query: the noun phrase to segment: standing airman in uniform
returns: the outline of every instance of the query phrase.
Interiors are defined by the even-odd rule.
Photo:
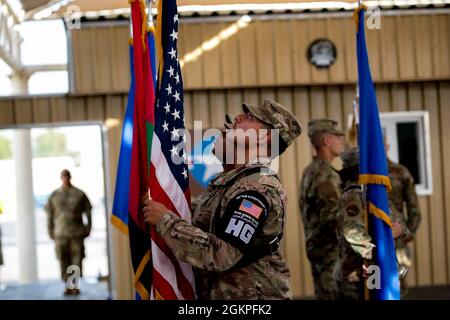
[[[338,218],[338,227],[339,257],[334,273],[338,283],[339,289],[339,299],[350,300],[364,300],[365,296],[364,289],[365,281],[364,277],[368,275],[367,270],[368,266],[372,264],[374,259],[374,253],[373,249],[375,246],[367,230],[367,214],[366,203],[363,195],[362,186],[358,181],[359,175],[359,147],[346,150],[341,157],[343,164],[343,168],[340,173],[342,181],[343,189],[342,193],[338,206],[339,211]],[[399,237],[402,231],[400,223],[394,222],[392,226],[392,230],[394,238]]]
[[[85,256],[84,239],[89,236],[91,229],[91,204],[85,193],[71,184],[71,173],[67,170],[63,170],[61,173],[62,186],[56,190],[51,194],[45,207],[48,217],[48,229],[49,235],[55,242],[57,256],[60,262],[61,274],[62,280],[66,283],[70,274],[67,269],[72,265],[78,266],[80,271],[80,275],[82,275],[82,261]],[[71,289],[66,287],[64,294],[79,294],[79,289],[75,288]],[[83,221],[83,213],[87,218],[87,226]]]
[[[305,169],[301,181],[299,203],[305,232],[306,252],[311,265],[314,282],[315,294],[318,299],[337,300],[338,292],[337,282],[333,275],[334,267],[338,257],[338,250],[336,234],[338,206],[337,207],[341,192],[341,182],[338,172],[332,167],[331,162],[343,152],[345,146],[344,133],[337,128],[337,122],[329,119],[319,119],[308,122],[308,135],[317,154]]]

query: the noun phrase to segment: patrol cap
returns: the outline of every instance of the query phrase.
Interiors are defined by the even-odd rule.
[[[337,128],[337,121],[330,119],[313,119],[315,120],[311,120],[308,124],[308,136],[311,138],[318,133],[329,133],[334,135],[338,135],[345,136],[344,132]]]
[[[246,113],[250,113],[256,117],[256,118],[272,127],[273,129],[277,130],[280,137],[287,147],[302,133],[302,129],[298,120],[288,109],[272,99],[265,99],[263,103],[259,108],[243,102],[243,111]]]
[[[233,125],[235,121],[235,117],[232,115],[228,113],[225,116],[225,122],[224,124],[225,128],[230,129],[234,128],[233,127]]]
[[[343,164],[343,168],[347,168],[360,165],[359,164],[359,158],[360,160],[359,153],[359,147],[354,147],[344,151],[341,155],[341,157]]]

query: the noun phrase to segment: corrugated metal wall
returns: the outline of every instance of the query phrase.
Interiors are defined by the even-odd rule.
[[[179,33],[179,55],[182,60],[188,60],[183,69],[185,89],[239,88],[246,87],[274,87],[294,85],[327,84],[340,84],[353,83],[356,79],[355,21],[350,17],[306,18],[301,19],[275,20],[268,18],[266,20],[255,17],[249,24],[246,20],[226,22],[203,21],[197,22],[181,23]],[[450,79],[450,14],[441,14],[381,16],[381,30],[366,30],[367,41],[374,81],[381,82],[403,82],[423,80]],[[129,77],[127,38],[130,28],[124,26],[86,27],[71,32],[73,52],[74,81],[75,93],[123,92],[128,89]],[[337,52],[337,61],[328,69],[317,69],[309,63],[306,54],[308,46],[315,40],[321,38],[328,38],[335,44]]]
[[[411,285],[429,285],[450,284],[450,170],[446,164],[450,158],[450,81],[434,81],[421,83],[415,82],[378,84],[376,88],[381,111],[427,110],[430,114],[431,142],[433,173],[433,195],[419,198],[423,219],[413,246],[414,258],[414,265],[407,277]],[[222,126],[224,112],[239,113],[241,101],[257,103],[266,97],[274,98],[291,109],[305,126],[310,118],[329,117],[338,120],[342,127],[347,116],[352,110],[352,101],[355,89],[353,85],[290,86],[275,88],[222,89],[206,90],[190,90],[185,92],[186,125],[191,127],[194,120],[203,120],[205,127]],[[121,131],[121,122],[126,102],[126,94],[109,94],[105,95],[68,96],[36,98],[0,99],[0,127],[21,124],[71,122],[94,120],[105,122],[108,133],[108,160],[110,167],[111,184],[109,190],[113,190],[115,178]],[[313,294],[313,289],[310,268],[305,253],[302,227],[297,201],[298,187],[303,168],[308,164],[312,156],[312,150],[307,138],[304,134],[281,158],[280,175],[289,197],[289,209],[283,251],[291,269],[293,293],[298,297]],[[113,236],[114,244],[114,262],[116,270],[120,271],[116,279],[116,290],[122,298],[131,297],[131,277],[126,238],[114,232]]]

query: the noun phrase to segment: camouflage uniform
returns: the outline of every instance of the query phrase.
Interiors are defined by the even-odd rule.
[[[314,282],[315,294],[318,299],[336,299],[338,294],[338,289],[336,280],[334,277],[333,272],[338,255],[338,250],[336,233],[338,209],[337,205],[341,192],[341,183],[339,174],[331,165],[328,161],[315,157],[312,161],[304,170],[301,182],[299,204],[301,210],[303,223],[305,232],[306,252],[311,265]],[[336,129],[336,122],[331,120],[324,119],[311,121],[308,126],[310,138],[320,132],[327,132],[338,135],[344,134]]]
[[[165,213],[155,228],[162,236],[177,258],[192,265],[195,269],[197,294],[200,299],[290,299],[290,272],[284,259],[278,251],[278,243],[282,237],[286,216],[286,192],[276,176],[269,168],[270,160],[266,158],[259,158],[249,162],[244,166],[221,174],[210,183],[207,194],[202,199],[193,215],[192,226],[171,212]],[[244,111],[249,112],[262,121],[272,124],[275,129],[277,124],[280,136],[288,146],[300,134],[301,129],[296,118],[280,105],[270,100],[266,100],[261,108],[244,106]],[[271,111],[271,115],[265,113]]]
[[[372,258],[372,250],[375,246],[372,242],[372,240],[366,229],[366,221],[367,215],[365,209],[361,185],[354,181],[344,181],[345,186],[339,201],[338,230],[338,239],[340,248],[338,261],[336,265],[335,275],[339,285],[339,299],[364,300],[364,280],[362,276],[362,266],[366,260],[367,264]],[[354,169],[358,172],[359,158],[359,152],[358,148],[353,148],[343,153],[342,158],[344,168]]]
[[[48,215],[48,230],[50,237],[54,237],[55,241],[57,257],[60,261],[62,279],[66,281],[69,275],[66,268],[71,265],[76,265],[80,267],[80,272],[82,269],[82,261],[85,256],[84,243],[84,238],[89,235],[91,228],[91,211],[92,207],[86,195],[80,190],[72,186],[67,188],[63,186],[54,191],[49,198],[45,208]],[[88,224],[84,225],[82,216],[83,212],[87,215]]]
[[[407,268],[411,268],[411,253],[407,243],[412,240],[420,224],[421,218],[418,202],[418,198],[415,190],[415,186],[413,178],[407,168],[400,164],[396,164],[388,159],[388,166],[390,181],[391,179],[392,190],[389,194],[389,203],[393,219],[401,223],[402,227],[402,234],[395,240],[397,259],[399,264]],[[407,288],[405,278],[401,278],[401,288],[402,298],[406,295]],[[404,213],[404,204],[406,207],[406,217]]]

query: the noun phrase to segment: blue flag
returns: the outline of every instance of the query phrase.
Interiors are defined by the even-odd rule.
[[[126,110],[122,133],[122,138],[116,180],[116,185],[111,222],[120,230],[124,233],[128,235],[128,215],[129,195],[130,175],[130,171],[133,131],[134,99],[135,85],[133,59],[133,46],[129,45],[130,63],[130,69],[131,81]]]
[[[369,232],[374,240],[375,246],[375,261],[381,272],[381,280],[380,287],[373,290],[370,295],[377,300],[400,300],[399,282],[394,241],[391,228],[392,224],[389,210],[387,190],[391,188],[388,171],[382,131],[374,86],[371,75],[365,39],[364,21],[364,9],[360,8],[356,10],[358,23],[357,42],[358,77],[360,102],[359,133],[360,155],[360,182],[367,185],[367,199],[369,210]]]

